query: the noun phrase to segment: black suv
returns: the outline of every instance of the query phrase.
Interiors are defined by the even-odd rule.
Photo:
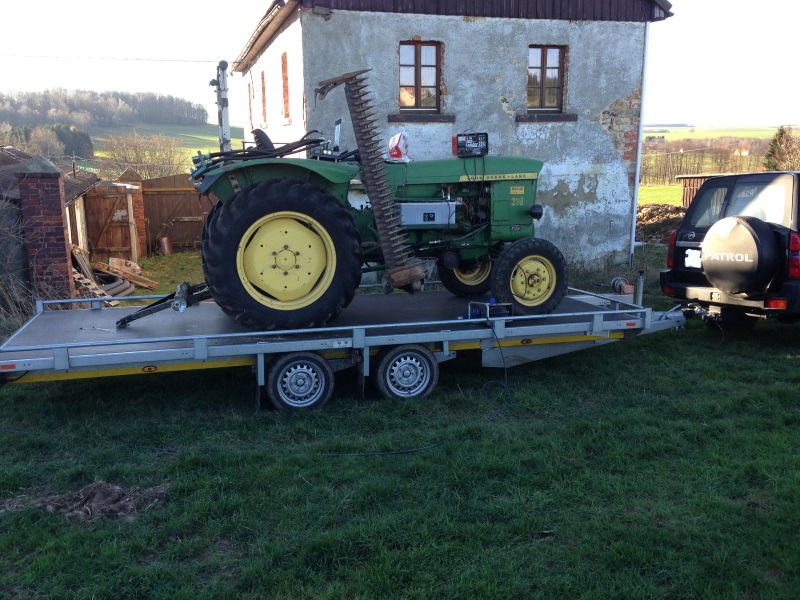
[[[709,324],[739,326],[752,324],[759,318],[775,317],[783,321],[793,321],[800,318],[800,234],[798,230],[798,188],[800,172],[770,172],[719,176],[708,179],[698,190],[679,228],[670,235],[666,269],[659,274],[663,294],[682,300],[686,316],[699,315]]]

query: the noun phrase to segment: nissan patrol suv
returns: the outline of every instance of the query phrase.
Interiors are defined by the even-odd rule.
[[[711,177],[700,187],[687,210],[681,225],[670,236],[666,269],[659,274],[662,292],[681,301],[684,314],[701,316],[710,326],[735,327],[751,325],[759,318],[774,318],[790,322],[800,318],[800,234],[798,230],[798,187],[800,183],[800,172],[765,172]]]

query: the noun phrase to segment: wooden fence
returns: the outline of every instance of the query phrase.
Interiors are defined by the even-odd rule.
[[[215,199],[199,195],[190,183],[188,175],[182,174],[141,181],[141,190],[143,196],[147,243],[149,250],[158,247],[162,239],[167,238],[171,247],[177,250],[186,250],[200,247],[203,225],[207,215],[215,203]]]

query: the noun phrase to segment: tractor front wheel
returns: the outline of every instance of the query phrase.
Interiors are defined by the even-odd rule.
[[[339,315],[352,299],[361,277],[362,254],[360,237],[350,215],[335,197],[314,185],[292,180],[273,180],[260,183],[243,191],[209,216],[202,244],[203,270],[211,295],[227,314],[246,326],[263,330],[288,329],[323,326]]]
[[[527,238],[516,241],[505,248],[496,259],[491,279],[493,296],[497,302],[512,304],[514,315],[533,315],[550,313],[558,306],[567,290],[566,262],[562,254],[555,245],[545,239]]]

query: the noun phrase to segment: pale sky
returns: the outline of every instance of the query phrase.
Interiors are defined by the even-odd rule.
[[[2,9],[2,45],[0,49],[0,91],[39,91],[50,88],[155,92],[172,95],[207,107],[212,122],[216,121],[215,94],[209,83],[220,60],[234,61],[272,0],[210,1],[139,0],[134,6],[107,0],[33,0],[5,2]],[[644,106],[644,124],[669,123],[728,126],[800,124],[800,105],[797,101],[796,49],[800,8],[799,0],[672,0],[674,17],[651,24]],[[236,74],[229,77],[232,106],[231,124],[244,125],[247,80]]]

